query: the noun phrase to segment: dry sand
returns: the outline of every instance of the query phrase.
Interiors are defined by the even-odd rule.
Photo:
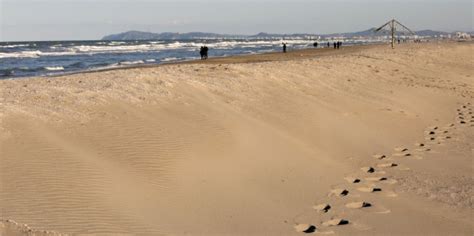
[[[281,54],[230,58],[163,66],[78,74],[52,78],[31,78],[0,81],[0,219],[0,235],[60,235],[49,230],[69,234],[92,235],[300,235],[299,231],[320,234],[356,235],[473,235],[474,97],[473,44],[468,43],[403,44],[393,51],[386,46],[344,48],[340,50],[310,50]]]

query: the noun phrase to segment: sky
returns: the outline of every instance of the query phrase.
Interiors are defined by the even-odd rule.
[[[277,33],[312,33],[321,34],[360,31],[379,26],[394,18],[414,30],[429,29],[447,31],[473,31],[473,0],[467,0],[313,0],[116,0],[0,0],[0,41],[66,40],[92,40],[99,39],[106,35],[131,30],[154,32],[205,32],[235,34],[255,34],[260,32]]]

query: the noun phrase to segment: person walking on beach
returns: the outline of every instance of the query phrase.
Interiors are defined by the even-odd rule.
[[[206,60],[208,57],[208,51],[210,49],[206,46],[201,46],[200,51],[201,60]]]
[[[330,46],[330,42],[328,40],[327,44],[327,48],[331,47]]]
[[[318,47],[318,42],[314,42],[313,46],[316,48]]]
[[[200,48],[200,52],[201,60],[204,60],[204,46],[201,46]]]
[[[286,53],[287,51],[287,44],[285,43],[283,43],[283,53]]]
[[[337,49],[337,43],[335,42],[333,42],[333,45],[334,49]]]
[[[209,48],[206,46],[205,45],[203,49],[204,53],[204,59],[208,59],[208,54]]]

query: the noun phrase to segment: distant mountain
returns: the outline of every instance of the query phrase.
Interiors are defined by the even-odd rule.
[[[383,31],[376,33],[374,31],[375,27],[367,30],[356,32],[343,33],[325,34],[306,34],[302,33],[296,34],[273,34],[262,32],[255,35],[237,35],[221,34],[200,32],[178,33],[171,32],[155,33],[136,31],[130,31],[122,33],[110,35],[103,37],[102,40],[119,40],[123,41],[130,40],[181,40],[198,39],[221,38],[230,38],[253,39],[265,39],[288,38],[315,38],[319,37],[324,38],[343,37],[347,38],[360,37],[370,37],[384,35],[388,34],[388,31]],[[414,32],[419,36],[430,37],[438,35],[445,35],[450,34],[445,32],[428,30],[423,30]]]
[[[103,37],[102,40],[125,40],[123,41],[130,40],[164,40],[162,39],[171,40],[196,39],[211,38],[219,38],[232,37],[231,35],[227,35],[211,33],[198,32],[180,33],[169,32],[159,33],[155,33],[136,31],[129,31],[127,32],[110,35]]]

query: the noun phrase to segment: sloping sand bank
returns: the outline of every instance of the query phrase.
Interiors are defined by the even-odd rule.
[[[355,235],[473,235],[473,191],[474,110],[473,44],[469,43],[405,44],[393,51],[385,46],[345,48],[336,53],[320,50],[274,54],[247,61],[241,57],[214,61],[71,75],[53,78],[34,78],[0,81],[0,218],[14,220],[38,230],[52,230],[69,234],[115,235],[119,234],[158,235],[299,235],[298,231]],[[5,233],[10,224],[4,220],[0,226],[0,235]]]

